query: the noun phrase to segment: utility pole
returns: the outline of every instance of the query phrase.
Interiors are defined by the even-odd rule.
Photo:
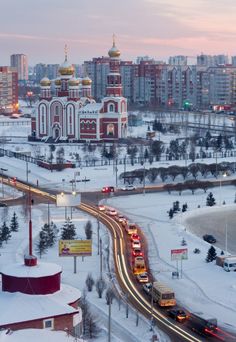
[[[8,171],[8,169],[0,168],[1,172],[2,186],[2,196],[4,199],[4,186],[3,177],[3,173],[4,171]]]
[[[102,278],[102,270],[103,272],[102,265],[102,253],[103,255],[102,250],[102,241],[101,237],[99,241],[100,245],[100,278]]]
[[[111,298],[109,294],[109,308],[108,323],[108,342],[111,342]]]

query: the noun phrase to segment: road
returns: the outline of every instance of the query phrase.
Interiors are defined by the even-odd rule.
[[[120,286],[129,302],[139,311],[149,319],[152,317],[156,325],[170,337],[171,341],[178,342],[190,341],[195,342],[199,342],[205,339],[196,335],[184,325],[179,324],[167,317],[165,310],[155,306],[152,308],[150,300],[142,290],[140,284],[138,284],[132,273],[130,262],[130,256],[128,252],[129,248],[129,244],[126,233],[118,222],[116,222],[114,218],[109,216],[102,212],[98,211],[97,206],[90,203],[93,202],[97,203],[102,193],[86,193],[88,203],[82,202],[79,208],[89,214],[99,219],[110,231],[113,241],[113,255],[117,278]],[[34,194],[33,197],[37,196],[42,197],[47,201],[56,201],[56,196],[44,190],[37,188],[30,187],[30,191]],[[16,187],[22,191],[29,192],[29,185],[17,181]],[[218,341],[220,340],[212,337],[210,341]],[[119,196],[124,192],[120,192]]]

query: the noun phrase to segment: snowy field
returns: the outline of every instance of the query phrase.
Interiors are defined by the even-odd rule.
[[[169,284],[175,291],[178,302],[193,312],[201,312],[207,315],[216,317],[221,325],[229,330],[236,331],[236,282],[235,273],[228,273],[213,263],[206,263],[205,258],[210,245],[202,240],[202,234],[207,233],[215,235],[217,239],[216,247],[218,254],[227,247],[228,252],[236,255],[235,196],[236,187],[228,186],[220,188],[211,189],[218,205],[221,200],[225,200],[226,205],[211,207],[206,207],[206,194],[201,191],[197,191],[194,196],[185,190],[180,197],[177,193],[162,193],[116,197],[109,199],[109,204],[117,208],[142,227],[148,241],[150,266],[155,278]],[[50,188],[59,192],[63,190],[72,191],[70,180],[74,179],[74,172],[80,172],[79,179],[89,178],[90,182],[76,183],[77,192],[100,190],[104,185],[116,186],[116,175],[112,166],[69,169],[59,172],[50,172],[32,164],[28,165],[29,174],[25,162],[12,158],[0,157],[0,167],[8,170],[4,174],[26,181],[27,177],[32,184]],[[99,257],[97,253],[96,221],[80,211],[73,212],[73,221],[76,225],[78,238],[84,238],[84,226],[88,219],[92,220],[94,234],[93,249],[93,256],[78,260],[78,269],[77,274],[73,274],[73,260],[68,258],[59,258],[57,247],[52,248],[42,257],[42,261],[55,262],[63,266],[62,282],[76,287],[83,291],[88,272],[92,273],[97,280],[99,274]],[[115,301],[112,305],[112,341],[117,342],[147,341],[151,339],[150,321],[139,317],[139,324],[136,328],[137,313],[130,309],[128,320],[125,311],[125,302],[120,309]],[[9,221],[14,211],[18,214],[21,230],[14,234],[9,242],[0,249],[0,269],[6,262],[22,262],[28,243],[27,235],[28,231],[28,225],[23,206],[0,208],[1,221]],[[99,318],[99,325],[103,328],[97,341],[101,342],[107,339],[108,308],[104,298],[99,300],[95,288],[92,293],[88,293],[87,297],[94,315]],[[172,280],[171,273],[176,270],[176,263],[171,261],[170,254],[171,249],[182,248],[181,244],[182,238],[186,239],[188,251],[188,260],[183,261],[182,278]],[[42,204],[33,207],[33,225],[34,241],[37,241],[38,233],[42,226],[47,220],[47,205]],[[50,205],[50,218],[61,228],[64,221],[64,210]],[[174,201],[179,201],[181,208],[184,203],[188,203],[188,209],[186,213],[179,213],[170,220],[167,212],[171,208]],[[4,185],[4,197],[13,198],[20,195],[17,191]],[[151,167],[166,166],[173,164],[183,165],[183,161],[176,162],[153,163]],[[108,237],[104,227],[102,237],[105,251],[108,244]],[[142,126],[131,132],[134,136],[145,134]],[[31,149],[27,144],[18,144],[18,150],[27,151]],[[12,342],[13,335],[0,337],[0,341]],[[118,175],[124,171],[124,166],[118,165]],[[194,248],[199,248],[202,252],[198,255],[193,253]],[[160,340],[164,342],[169,340],[161,333]],[[215,163],[213,159],[204,159],[204,163]],[[141,166],[127,166],[127,171]],[[104,276],[108,271],[106,263],[104,263]],[[167,141],[176,137],[170,135],[165,137]],[[14,145],[8,144],[4,147],[11,150]],[[124,185],[118,178],[118,188]],[[46,154],[46,147],[42,143],[41,147]],[[0,183],[0,201],[2,194],[2,187]],[[18,340],[15,334],[15,341],[21,341],[20,336]],[[226,161],[236,161],[233,157]],[[227,226],[227,245],[225,240],[226,232]],[[61,341],[69,341],[67,337]],[[150,167],[149,162],[145,167]],[[112,259],[110,263],[112,270]]]

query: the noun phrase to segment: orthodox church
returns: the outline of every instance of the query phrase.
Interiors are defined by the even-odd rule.
[[[122,88],[120,70],[120,52],[117,48],[113,37],[113,45],[108,54],[110,58],[110,70],[107,78],[106,97],[102,99],[101,103],[97,103],[91,96],[91,88],[92,80],[87,76],[81,79],[74,77],[74,69],[67,59],[67,53],[65,50],[65,60],[59,68],[60,77],[51,82],[46,76],[40,81],[41,90],[40,100],[37,106],[35,116],[32,120],[32,133],[35,137],[44,141],[53,141],[57,142],[65,140],[74,141],[82,140],[95,141],[115,141],[120,138],[125,138],[127,135],[127,127],[128,123],[127,114],[127,99],[122,96]],[[52,82],[54,82],[55,92],[55,96],[52,96]]]

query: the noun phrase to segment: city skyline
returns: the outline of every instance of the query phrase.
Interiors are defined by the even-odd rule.
[[[236,31],[234,24],[236,17],[236,3],[232,0],[226,2],[209,0],[200,0],[196,2],[192,0],[184,0],[180,3],[170,0],[120,0],[117,4],[107,0],[94,1],[56,0],[33,2],[26,0],[10,0],[1,4],[2,13],[11,13],[14,8],[13,16],[6,15],[2,16],[0,35],[1,53],[1,65],[10,65],[10,55],[16,53],[22,53],[27,55],[31,66],[37,63],[61,63],[64,58],[64,45],[67,44],[69,49],[68,56],[71,63],[81,63],[94,57],[105,56],[112,44],[112,36],[115,32],[117,45],[121,52],[121,59],[135,61],[137,56],[147,55],[157,60],[167,60],[169,56],[178,55],[195,56],[202,53],[213,55],[217,54],[236,55],[236,50],[234,46]]]

